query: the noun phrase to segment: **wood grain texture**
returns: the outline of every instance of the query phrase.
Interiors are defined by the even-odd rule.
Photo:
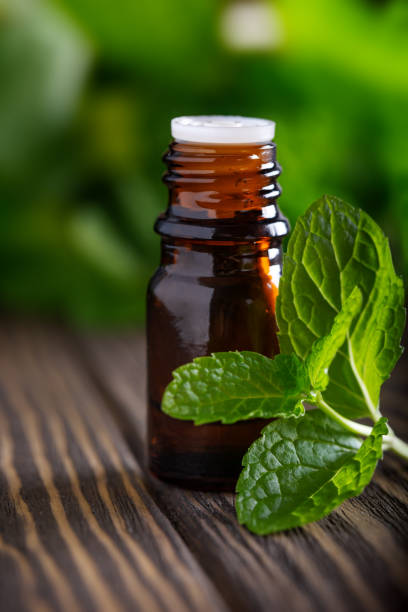
[[[232,495],[190,492],[162,483],[144,471],[145,403],[144,343],[140,335],[76,335],[53,328],[31,325],[3,324],[0,328],[0,611],[103,610],[172,610],[302,611],[394,611],[406,609],[408,594],[408,467],[395,457],[388,455],[363,495],[349,501],[324,520],[292,532],[266,537],[256,537],[237,524]],[[401,362],[384,392],[383,403],[396,431],[407,435],[406,397],[408,392],[407,361]]]
[[[361,610],[386,611],[406,609],[408,598],[407,564],[408,557],[408,468],[396,457],[387,455],[370,485],[360,497],[346,502],[330,516],[314,524],[286,533],[265,537],[254,536],[236,523],[232,495],[190,492],[167,485],[146,474],[145,478],[149,492],[199,561],[232,610]],[[143,465],[145,409],[144,388],[144,342],[138,335],[116,336],[94,335],[78,339],[78,345],[85,356],[90,375],[111,409],[117,424],[139,461]],[[391,417],[394,429],[407,438],[408,360],[401,361],[383,393],[384,412]]]
[[[0,611],[95,610],[107,611],[136,610],[225,610],[224,601],[206,574],[147,490],[139,463],[127,445],[111,414],[111,410],[88,374],[69,336],[50,329],[12,324],[0,326]]]

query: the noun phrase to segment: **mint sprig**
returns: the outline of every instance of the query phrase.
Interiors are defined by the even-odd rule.
[[[401,352],[400,340],[405,322],[403,282],[395,273],[387,240],[381,230],[366,213],[330,196],[324,196],[299,218],[288,244],[277,304],[277,316],[282,354],[272,359],[248,351],[224,353],[198,358],[176,370],[163,398],[162,409],[175,418],[193,420],[197,425],[217,421],[228,423],[254,418],[279,418],[264,429],[260,438],[252,444],[243,460],[244,467],[237,485],[237,510],[239,521],[256,533],[265,534],[301,525],[323,517],[346,499],[359,494],[370,480],[383,450],[391,450],[408,460],[408,445],[394,435],[381,415],[379,401],[380,385],[388,378]],[[364,425],[354,420],[362,416],[371,418],[375,426]],[[304,412],[304,402],[311,404],[316,409]]]

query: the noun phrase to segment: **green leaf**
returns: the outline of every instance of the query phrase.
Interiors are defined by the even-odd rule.
[[[328,335],[314,342],[306,362],[312,387],[315,390],[324,390],[327,386],[329,382],[328,370],[339,349],[344,344],[352,322],[354,318],[361,308],[362,304],[362,293],[356,286],[346,300],[342,308],[339,313],[335,316],[333,325]]]
[[[299,420],[292,418],[274,421],[263,430],[261,437],[252,444],[243,460],[244,468],[238,481],[236,505],[239,522],[257,534],[265,534],[293,528],[324,517],[346,499],[360,494],[371,479],[378,460],[382,455],[382,436],[388,432],[385,418],[380,419],[374,427],[370,436],[362,443],[361,438],[347,431],[319,410],[312,410]]]
[[[255,418],[269,418],[281,416],[300,416],[305,412],[301,401],[307,397],[310,387],[305,366],[295,355],[278,355],[273,360],[253,352],[243,352],[220,352],[208,357],[200,357],[188,364],[181,366],[173,372],[173,380],[168,386],[162,399],[162,410],[171,416],[180,419],[193,420],[196,425],[218,421],[225,423],[233,423],[237,421]]]
[[[332,196],[325,196],[316,202],[299,218],[289,241],[277,305],[277,315],[280,332],[280,345],[283,353],[295,352],[301,359],[306,359],[315,340],[329,334],[335,318],[356,286],[360,288],[363,298],[362,307],[353,320],[348,338],[336,355],[329,370],[329,383],[323,395],[326,402],[341,414],[353,418],[370,415],[377,419],[380,386],[388,377],[401,353],[400,340],[404,328],[405,312],[403,306],[404,295],[402,280],[396,276],[387,239],[377,224],[362,210],[356,209]]]

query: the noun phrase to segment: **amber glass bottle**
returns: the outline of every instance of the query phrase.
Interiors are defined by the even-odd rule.
[[[239,472],[243,454],[266,423],[260,419],[230,425],[214,424],[200,426],[168,417],[160,409],[161,398],[175,368],[197,357],[220,351],[251,350],[273,357],[278,351],[275,304],[282,261],[282,239],[288,232],[288,224],[275,203],[281,191],[277,179],[281,168],[276,160],[276,147],[272,142],[274,123],[263,120],[223,117],[176,118],[172,123],[173,141],[164,157],[168,170],[163,179],[169,189],[168,210],[158,218],[155,228],[162,238],[160,265],[149,284],[147,302],[148,386],[148,424],[149,468],[160,478],[193,488],[233,490]]]

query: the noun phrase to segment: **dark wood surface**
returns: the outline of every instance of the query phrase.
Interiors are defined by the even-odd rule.
[[[157,481],[144,470],[145,404],[145,377],[144,344],[140,334],[79,334],[41,325],[6,323],[0,326],[0,611],[100,610],[112,612],[124,610],[305,611],[404,610],[408,603],[408,465],[388,454],[363,496],[346,502],[329,517],[317,523],[287,533],[257,538],[236,523],[233,494],[189,492]],[[402,360],[383,392],[384,411],[392,418],[393,427],[405,437],[408,432],[408,360]]]

